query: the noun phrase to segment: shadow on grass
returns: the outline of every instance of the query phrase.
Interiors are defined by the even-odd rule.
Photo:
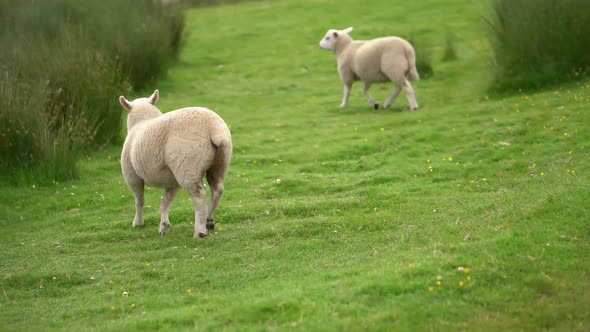
[[[381,114],[401,113],[405,112],[409,112],[409,108],[401,105],[394,105],[386,109],[383,108],[381,104],[377,110],[372,107],[368,105],[356,105],[354,106],[349,106],[343,109],[336,107],[332,107],[328,109],[328,112],[332,114],[355,115],[366,113]]]

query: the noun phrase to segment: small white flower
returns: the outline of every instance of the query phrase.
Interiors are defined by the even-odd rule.
[[[128,297],[129,296],[128,291],[127,293],[126,291],[122,293],[123,297]]]
[[[275,180],[276,185],[277,184],[279,184],[283,181],[279,178]]]
[[[90,277],[91,280],[95,280],[95,277],[93,276]]]
[[[437,278],[437,280],[442,280],[443,279],[441,275],[438,275]]]
[[[456,269],[458,269],[458,271],[463,272],[464,271],[464,267],[460,266]]]

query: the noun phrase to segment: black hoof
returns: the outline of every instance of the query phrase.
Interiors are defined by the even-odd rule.
[[[206,228],[209,232],[209,230],[214,230],[215,226],[215,225],[212,219],[208,219],[206,223]]]
[[[379,104],[375,103],[373,106],[375,110],[378,110],[379,108]]]

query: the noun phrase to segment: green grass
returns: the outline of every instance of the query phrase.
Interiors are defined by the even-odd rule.
[[[231,125],[235,153],[225,185],[226,192],[217,213],[215,233],[201,241],[192,239],[193,207],[187,194],[179,194],[171,208],[172,233],[158,237],[160,188],[146,191],[146,228],[132,229],[133,200],[121,177],[118,160],[121,147],[108,147],[90,154],[80,162],[79,180],[45,186],[7,187],[0,189],[1,258],[0,263],[0,318],[3,330],[386,330],[541,330],[582,331],[590,329],[589,241],[589,164],[590,82],[573,83],[549,90],[496,99],[485,96],[492,76],[487,64],[491,55],[482,18],[490,7],[473,1],[435,1],[407,2],[373,1],[369,7],[354,1],[294,1],[258,2],[188,11],[186,29],[190,33],[178,62],[159,85],[162,111],[193,105],[211,107]],[[338,109],[342,92],[333,55],[316,45],[327,29],[355,26],[355,38],[361,39],[390,34],[405,37],[415,31],[431,42],[436,76],[414,84],[421,110],[411,113],[404,95],[388,110],[373,111],[362,96],[360,84],[354,86],[348,110]],[[443,63],[447,33],[453,33],[458,59]],[[393,88],[374,86],[373,95],[383,101]],[[442,286],[434,285],[440,275]]]

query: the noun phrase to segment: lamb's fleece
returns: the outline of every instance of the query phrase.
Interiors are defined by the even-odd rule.
[[[144,202],[144,185],[159,187],[166,189],[160,208],[161,212],[160,234],[166,234],[170,228],[169,207],[180,186],[191,195],[195,205],[195,222],[194,237],[205,237],[208,231],[214,228],[213,215],[224,189],[223,183],[232,154],[232,144],[230,130],[222,118],[209,109],[200,107],[189,107],[162,114],[155,105],[160,94],[157,89],[149,98],[141,98],[129,101],[122,96],[118,99],[122,106],[129,111],[127,123],[128,133],[122,150],[121,163],[124,178],[135,197],[136,213],[133,223],[135,227],[144,225],[142,213]],[[205,175],[211,189],[211,201],[207,210],[206,195],[202,180]]]
[[[344,84],[344,96],[340,107],[346,107],[349,99],[350,90],[354,81],[362,80],[365,84],[363,92],[369,102],[376,110],[379,106],[368,92],[371,84],[392,81],[396,86],[394,91],[384,104],[384,108],[388,108],[393,102],[403,88],[406,91],[411,109],[416,110],[418,106],[410,80],[415,81],[419,80],[419,75],[416,68],[415,51],[410,43],[400,37],[384,37],[366,41],[352,39],[349,35],[353,28],[348,28],[343,30],[330,29],[322,39],[319,44],[322,49],[333,50],[337,58],[338,70],[341,79]]]

